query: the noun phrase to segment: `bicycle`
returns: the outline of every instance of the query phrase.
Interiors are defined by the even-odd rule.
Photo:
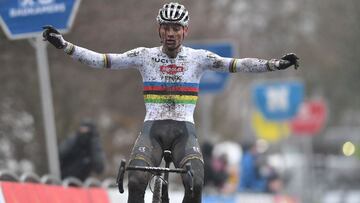
[[[126,166],[126,161],[122,160],[119,168],[116,182],[120,193],[124,193],[123,183],[125,171],[134,170],[153,173],[152,179],[155,178],[154,183],[154,189],[152,190],[153,194],[152,203],[169,203],[169,196],[168,192],[169,184],[168,180],[169,176],[169,173],[187,174],[191,181],[190,188],[191,192],[193,192],[193,173],[190,162],[185,165],[185,169],[181,168],[170,168],[170,164],[172,161],[171,155],[171,151],[165,149],[164,154],[165,167],[160,167],[138,166]],[[149,181],[149,185],[150,183],[152,181]]]

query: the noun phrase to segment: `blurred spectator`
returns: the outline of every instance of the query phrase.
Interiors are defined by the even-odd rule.
[[[238,176],[239,178],[238,166],[228,164],[227,171],[228,176],[226,181],[223,187],[222,188],[221,193],[226,194],[231,194],[236,192],[239,180]]]
[[[105,155],[101,146],[99,134],[97,131],[96,127],[92,122],[88,121],[83,121],[80,125],[77,131],[74,136],[71,136],[63,141],[60,145],[59,149],[60,157],[61,172],[62,178],[70,177],[75,177],[83,181],[90,176],[91,172],[96,172],[98,175],[104,171],[105,163]]]
[[[266,177],[267,181],[267,187],[266,192],[275,194],[281,192],[281,191],[283,188],[283,180],[275,169],[269,165],[266,165],[261,168],[263,168],[262,171],[263,176]]]
[[[227,162],[226,155],[223,155],[218,157],[214,157],[212,152],[214,147],[211,143],[207,142],[205,142],[202,147],[202,150],[204,162],[204,185],[206,186],[210,185],[214,186],[218,189],[221,190],[228,177],[227,168]]]
[[[213,157],[212,162],[212,168],[214,172],[214,176],[212,178],[214,184],[217,188],[222,189],[224,185],[227,180],[229,175],[227,169],[228,162],[225,154],[220,155],[222,156],[217,157]]]
[[[205,186],[210,184],[212,181],[213,173],[211,162],[212,164],[212,157],[213,145],[209,142],[204,142],[201,147],[203,156],[204,164],[204,184]]]
[[[258,161],[259,156],[256,145],[257,144],[253,143],[248,146],[243,147],[244,151],[242,159],[240,165],[240,170],[241,172],[240,177],[240,181],[238,189],[240,191],[261,192],[266,192],[267,190],[267,182],[266,177],[262,176],[260,172],[260,169]]]
[[[223,164],[222,174],[227,175],[224,177],[223,175],[222,179],[225,179],[221,184],[220,192],[223,194],[231,194],[236,192],[237,190],[239,179],[239,163],[242,155],[242,151],[240,146],[237,142],[231,141],[222,141],[224,142],[217,143],[214,147],[213,153],[213,157],[219,157],[224,160],[226,164],[224,166]]]

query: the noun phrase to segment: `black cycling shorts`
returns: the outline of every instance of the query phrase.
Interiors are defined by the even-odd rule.
[[[130,162],[133,160],[142,160],[149,164],[149,166],[160,166],[164,150],[170,150],[172,153],[172,159],[175,167],[183,167],[188,160],[194,159],[198,159],[203,162],[203,159],[195,131],[195,127],[193,123],[184,121],[166,120],[159,120],[155,121],[148,121],[144,122],[143,128],[138,137],[134,145],[130,158]]]

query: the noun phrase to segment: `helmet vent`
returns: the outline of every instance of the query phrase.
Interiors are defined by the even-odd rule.
[[[188,24],[189,19],[188,12],[185,7],[185,6],[182,5],[177,3],[167,3],[169,4],[165,4],[159,11],[157,18],[158,23],[160,24],[167,23],[179,24],[183,26],[187,26]]]

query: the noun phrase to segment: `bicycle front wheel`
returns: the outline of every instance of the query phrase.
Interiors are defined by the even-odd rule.
[[[155,176],[155,180],[153,194],[153,198],[152,203],[160,203],[162,202],[161,198],[162,186],[162,181],[160,176]]]

